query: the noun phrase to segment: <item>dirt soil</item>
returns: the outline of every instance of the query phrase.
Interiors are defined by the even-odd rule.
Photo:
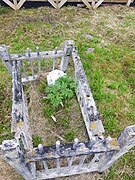
[[[52,114],[56,119],[57,122],[54,122],[50,115],[50,117],[49,118],[44,115],[43,110],[45,108],[43,103],[41,101],[43,97],[40,94],[37,89],[37,83],[35,83],[37,82],[31,83],[29,90],[29,117],[32,131],[32,135],[36,135],[42,138],[43,145],[51,145],[55,144],[56,141],[59,140],[64,143],[68,142],[64,139],[64,134],[65,132],[69,133],[72,128],[72,134],[80,140],[78,141],[87,141],[88,139],[87,133],[86,130],[83,119],[77,99],[75,97],[69,102],[68,107],[67,106],[66,108],[64,103],[64,107],[60,107],[60,109]],[[68,122],[67,121],[68,124],[65,123],[66,118]],[[46,78],[45,76],[44,79]]]

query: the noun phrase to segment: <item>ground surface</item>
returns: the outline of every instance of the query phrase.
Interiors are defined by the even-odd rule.
[[[123,128],[127,126],[135,123],[135,115],[134,111],[135,105],[135,50],[135,9],[132,7],[120,6],[115,6],[101,7],[96,10],[72,7],[64,7],[60,10],[56,10],[52,8],[45,7],[36,9],[23,9],[17,12],[4,8],[0,8],[0,44],[10,45],[10,52],[18,53],[19,52],[23,52],[29,47],[34,51],[36,46],[39,46],[41,50],[46,50],[55,48],[56,46],[61,47],[62,42],[67,39],[73,39],[79,51],[87,77],[99,110],[103,118],[103,122],[106,132],[105,136],[110,134],[113,137],[117,137]],[[6,71],[6,70],[0,60],[0,119],[1,125],[0,129],[1,133],[1,141],[12,137],[10,131],[11,107],[11,80]],[[135,178],[135,150],[133,149],[121,158],[114,166],[109,169],[109,172],[100,176],[97,174],[87,175],[83,175],[75,177],[71,177],[71,179],[108,179],[131,180]],[[0,171],[1,179],[21,179],[13,170],[2,161],[0,162]],[[96,49],[91,54],[87,54],[86,50],[91,47]],[[93,40],[88,40],[83,34],[89,34],[93,36]],[[70,178],[62,178],[66,180]]]
[[[46,88],[47,88],[46,75],[41,74],[38,80],[27,84],[26,93],[27,99],[29,96],[29,101],[28,105],[29,109],[29,115],[31,130],[32,135],[34,136],[33,140],[34,142],[34,146],[36,146],[40,143],[41,143],[46,146],[46,145],[50,145],[54,144],[58,140],[62,141],[63,143],[72,142],[77,136],[80,141],[84,141],[88,140],[86,130],[80,109],[79,104],[75,95],[75,92],[72,99],[67,99],[66,103],[64,100],[62,107],[61,105],[56,109],[53,110],[52,104],[51,104],[44,98],[47,97]],[[52,114],[56,118],[56,122],[51,118]],[[41,88],[42,86],[42,90],[41,92]]]

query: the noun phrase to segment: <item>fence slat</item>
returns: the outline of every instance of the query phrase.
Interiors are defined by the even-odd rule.
[[[92,7],[95,9],[101,5],[104,1],[105,0],[99,0],[96,4],[93,0],[92,5]]]
[[[71,171],[71,169],[73,161],[74,158],[72,156],[71,158],[67,158],[68,162],[68,171]]]
[[[56,166],[57,164],[56,173],[59,174],[60,172],[60,158],[56,159]]]
[[[80,170],[84,162],[87,157],[87,155],[86,155],[82,157],[79,164],[77,169]]]
[[[12,9],[16,10],[16,8],[15,3],[14,5],[11,1],[7,0],[3,0],[5,3],[9,5]]]
[[[21,64],[25,78],[28,79],[28,75],[27,77],[25,66],[23,61],[21,59],[20,63],[21,61]]]
[[[93,158],[89,164],[88,163],[88,168],[91,168],[95,161],[95,160],[99,159],[99,154],[95,154]]]
[[[20,9],[25,2],[27,1],[25,0],[21,0],[17,5],[17,9]]]
[[[56,173],[59,174],[60,172],[60,158],[57,158],[56,161],[56,165],[57,165],[56,169]],[[60,141],[56,141],[56,151],[58,155],[60,152]]]
[[[30,62],[30,66],[32,74],[33,80],[35,78],[34,71],[32,63],[32,59],[30,58],[31,54],[30,56],[30,50],[31,49],[27,48],[28,52],[28,57]]]
[[[40,56],[39,47],[36,48],[36,49],[38,60],[38,70],[40,73],[41,69],[41,64],[40,60],[41,62]]]
[[[55,69],[56,59],[56,57],[54,57],[53,64],[53,71]],[[55,49],[55,53],[54,54],[56,55],[58,50],[57,46]]]
[[[63,0],[61,1],[60,1],[59,5],[58,3],[58,8],[60,8],[65,4],[67,0]]]
[[[87,7],[88,8],[89,8],[90,10],[91,6],[88,1],[89,0],[82,0],[83,2]]]
[[[47,161],[43,161],[44,168],[46,176],[47,175],[49,175],[48,164],[47,166]]]
[[[57,9],[58,6],[57,5],[53,0],[48,0],[48,1],[53,7]]]
[[[14,5],[16,6],[17,4],[17,0],[13,0]]]

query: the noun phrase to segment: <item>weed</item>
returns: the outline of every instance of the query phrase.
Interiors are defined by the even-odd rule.
[[[106,175],[108,176],[103,179],[105,180],[114,180],[116,175],[115,168],[113,167],[111,167],[108,175]]]
[[[41,137],[37,135],[33,135],[33,146],[36,147],[40,144],[42,144],[42,138]]]
[[[70,142],[74,140],[75,136],[75,132],[71,129],[69,130],[67,130],[64,134],[64,139],[68,142]]]
[[[49,103],[54,107],[52,108],[56,108],[57,109],[61,103],[62,102],[63,102],[67,99],[71,99],[75,95],[75,91],[76,87],[75,82],[73,79],[69,78],[66,76],[64,77],[62,77],[57,80],[54,85],[51,86],[46,88],[47,95],[47,99]]]
[[[70,119],[67,117],[59,119],[59,122],[58,123],[63,127],[66,129],[69,128],[70,123]]]
[[[41,80],[39,85],[37,86],[37,90],[42,93],[45,93],[47,86],[47,80],[45,79],[43,80]]]
[[[13,134],[11,132],[11,127],[10,126],[6,126],[2,124],[0,124],[0,135],[1,133],[0,138],[0,144],[1,144],[3,140],[13,139]]]
[[[50,118],[54,113],[54,112],[53,108],[46,104],[44,104],[44,108],[43,109],[44,115],[48,118]]]

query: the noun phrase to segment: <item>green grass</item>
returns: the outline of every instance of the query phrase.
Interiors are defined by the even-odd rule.
[[[0,7],[0,15],[6,14],[10,12],[12,10],[10,8]]]
[[[33,140],[33,146],[36,147],[40,144],[42,144],[42,137],[41,137],[37,135],[33,135],[32,142]]]
[[[135,50],[134,52],[135,44],[135,20],[134,22],[135,12],[133,7],[128,8],[125,6],[111,6],[107,7],[102,7],[97,9],[96,11],[83,8],[69,7],[64,7],[60,10],[56,10],[52,8],[47,7],[35,9],[25,9],[15,12],[6,8],[0,8],[0,44],[11,45],[10,52],[19,53],[25,52],[28,47],[34,51],[38,45],[41,50],[47,50],[62,46],[62,42],[67,39],[73,39],[78,49],[92,92],[100,113],[103,118],[103,123],[106,131],[105,136],[110,134],[112,137],[116,137],[120,134],[121,130],[127,126],[135,123],[135,94],[134,96],[135,90]],[[2,63],[0,61],[0,79],[1,77],[0,86],[0,121],[3,123],[1,128],[2,140],[10,136],[11,104],[11,80]],[[103,176],[103,179],[108,179],[113,180],[117,179],[122,180],[127,180],[134,179],[135,175],[135,163],[134,165],[135,150],[133,149],[122,157],[114,166],[109,169],[109,173]],[[67,141],[71,141],[76,136],[77,132],[73,132],[69,120],[70,118],[68,114],[68,118],[62,117],[57,125],[57,128],[64,128],[64,137]],[[45,113],[48,117],[53,113],[49,106],[45,108]],[[93,35],[93,39],[91,40],[86,39],[83,35],[87,33]],[[90,54],[85,53],[89,47],[95,48],[94,52]],[[42,65],[48,68],[50,61]],[[35,138],[36,146],[39,142],[39,140]],[[44,93],[42,86],[38,88]],[[70,102],[65,106],[70,106]],[[72,68],[72,62],[69,67]],[[64,112],[67,112],[66,107]]]
[[[71,129],[66,131],[65,130],[64,137],[67,142],[70,142],[74,140],[76,136],[75,137],[75,132]]]
[[[13,138],[11,131],[10,123],[11,117],[12,100],[11,93],[12,95],[11,84],[11,79],[6,71],[6,69],[3,65],[1,61],[0,62],[0,80],[1,78],[0,83],[0,135],[1,133],[0,139],[0,143],[2,143],[2,141],[9,138],[9,139]]]

